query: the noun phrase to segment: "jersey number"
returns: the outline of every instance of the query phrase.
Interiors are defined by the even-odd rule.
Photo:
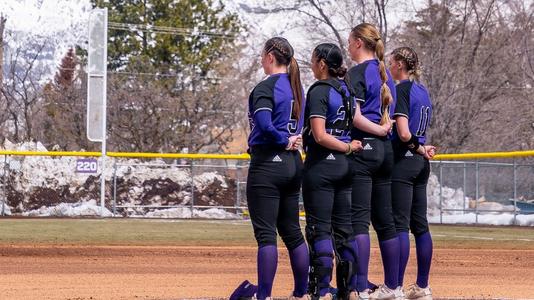
[[[345,117],[346,111],[343,105],[339,107],[337,111],[337,116],[335,120],[331,123],[335,126],[339,124],[340,122],[342,125],[345,120]],[[339,137],[343,136],[347,136],[350,132],[348,130],[340,129],[334,128],[336,129],[327,129],[327,133],[331,134],[331,135]]]
[[[422,106],[420,112],[420,119],[418,127],[416,134],[416,136],[424,136],[429,122],[429,115],[430,107],[426,106]]]
[[[291,134],[289,135],[294,135],[298,133],[298,120],[292,118],[293,112],[293,108],[294,100],[291,100],[291,107],[289,116],[289,120],[287,126],[288,132]]]

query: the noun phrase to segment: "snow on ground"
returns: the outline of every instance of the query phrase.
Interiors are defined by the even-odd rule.
[[[455,224],[474,224],[499,225],[509,225],[530,226],[534,226],[534,215],[517,215],[514,222],[514,215],[510,213],[491,214],[479,214],[477,223],[477,217],[475,213],[465,213],[467,214],[443,215],[440,220],[439,214],[434,216],[429,216],[429,222],[432,223]]]
[[[526,215],[517,215],[515,219],[513,213],[514,209],[514,205],[505,205],[495,202],[486,202],[482,197],[476,204],[477,210],[481,210],[475,215],[473,204],[476,202],[465,196],[462,189],[455,189],[444,186],[441,187],[441,191],[442,195],[441,199],[443,208],[450,209],[463,209],[467,211],[445,211],[440,216],[440,185],[436,175],[432,174],[429,179],[427,190],[428,202],[428,219],[430,223],[459,224],[475,224],[500,225],[509,225],[534,226],[534,214]],[[490,212],[486,210],[498,211],[500,212]]]
[[[13,199],[13,193],[17,193],[23,199],[16,207],[19,215],[30,216],[100,216],[100,209],[93,199],[99,195],[99,179],[89,180],[91,176],[100,176],[97,174],[75,173],[77,157],[7,156],[9,187],[7,191]],[[214,195],[220,191],[229,191],[230,187],[225,176],[213,171],[195,173],[193,183],[189,166],[182,167],[172,166],[160,159],[150,160],[150,166],[144,161],[133,159],[119,159],[115,174],[121,181],[117,187],[124,194],[117,194],[118,200],[123,199],[118,205],[161,205],[172,198],[177,199],[170,205],[187,205],[191,198],[191,184],[193,184],[196,196],[206,200],[204,205],[219,205],[220,195]],[[225,218],[234,219],[238,216],[219,209],[194,210],[193,217],[218,219]],[[48,151],[41,143],[31,143],[13,144],[6,140],[3,148],[7,150],[32,151]],[[191,211],[183,212],[179,209],[171,209],[158,212],[152,212],[148,217],[168,217],[177,218],[191,216]],[[108,182],[108,190],[113,178],[114,170],[112,160],[108,158],[104,176]],[[4,202],[4,215],[12,215],[13,208]],[[38,193],[39,189],[54,192],[43,195]],[[37,194],[39,198],[51,199],[50,201],[36,200],[32,197]],[[166,194],[165,189],[174,189],[174,193]],[[66,186],[70,194],[62,197]],[[111,216],[110,211],[104,210],[104,216]],[[203,193],[206,188],[212,200]],[[62,198],[64,203],[56,200],[58,194]],[[2,210],[2,203],[0,203],[0,214]],[[46,205],[42,207],[39,203]]]
[[[87,174],[79,173],[74,176],[73,175],[77,157],[48,158],[37,156],[8,156],[6,161],[9,165],[12,172],[20,172],[21,176],[19,181],[15,182],[17,190],[22,190],[28,192],[31,187],[42,186],[56,187],[68,184],[80,185],[84,183],[91,174]],[[13,144],[6,140],[4,146],[5,150],[32,151],[48,151],[41,143],[31,143]]]
[[[193,213],[189,207],[181,207],[179,208],[172,208],[168,209],[158,210],[145,214],[144,217],[153,218],[195,218],[218,219],[241,219],[242,217],[236,214],[230,213],[222,209],[214,208],[207,209],[205,210],[193,209]]]
[[[27,216],[54,217],[68,217],[91,216],[98,216],[111,217],[112,213],[108,209],[104,208],[102,215],[101,212],[101,207],[97,204],[96,200],[91,200],[86,202],[68,203],[61,203],[55,206],[49,207],[44,206],[38,209],[29,211],[22,213],[23,216]]]
[[[436,175],[431,174],[427,190],[428,198],[428,214],[430,223],[456,223],[473,224],[477,222],[481,224],[534,226],[534,214],[528,215],[517,215],[514,220],[514,206],[494,202],[490,202],[480,199],[475,203],[479,211],[478,217],[474,212],[474,201],[466,196],[461,189],[457,189],[441,186],[441,207],[449,209],[457,209],[466,211],[446,211],[440,216],[440,185]],[[74,173],[77,157],[69,157],[47,158],[35,156],[8,156],[9,172],[18,174],[16,180],[11,183],[23,194],[29,194],[35,187],[44,187],[52,189],[57,189],[66,185],[72,191],[81,189],[91,174]],[[127,190],[127,199],[131,199],[129,203],[122,203],[122,205],[138,205],[141,196],[154,189],[165,188],[165,178],[182,186],[191,186],[191,175],[189,167],[170,167],[162,160],[151,160],[150,164],[159,164],[163,167],[157,168],[146,166],[146,162],[130,159],[121,159],[116,171],[116,175],[126,181],[131,181],[135,184]],[[134,217],[163,218],[197,218],[220,219],[241,219],[241,216],[215,207],[206,210],[190,209],[187,205],[190,198],[190,191],[183,189],[172,195],[181,201],[176,203],[184,207],[153,210],[144,213],[139,209],[128,209],[129,216]],[[100,216],[100,207],[94,197],[83,199],[69,199],[71,203],[57,203],[31,210],[26,210],[20,215],[27,216],[63,216],[67,217],[80,216]],[[220,182],[220,188],[225,189],[229,188],[227,178],[217,172],[211,171],[195,175],[194,179],[195,193],[201,191],[216,181]],[[10,150],[47,151],[41,143],[26,143],[15,145],[6,141],[4,148]],[[153,197],[148,200],[155,206],[162,205],[163,197],[155,192]],[[110,160],[104,176],[111,182],[113,172]],[[13,208],[5,203],[3,208],[5,216],[13,214]],[[155,179],[160,181],[158,183],[148,186],[146,182]],[[210,205],[216,206],[220,205],[211,199],[207,199]],[[105,209],[104,216],[114,216],[109,210]],[[484,210],[493,210],[502,212],[484,212]],[[3,206],[0,202],[0,213]]]

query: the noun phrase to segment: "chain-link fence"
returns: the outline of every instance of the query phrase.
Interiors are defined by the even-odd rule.
[[[107,157],[105,175],[106,182],[105,197],[105,209],[101,210],[99,205],[100,187],[100,159],[65,156],[47,157],[48,153],[44,152],[35,157],[17,153],[5,154],[3,162],[1,215],[44,216],[82,216],[86,215],[128,217],[179,218],[239,218],[246,213],[246,181],[249,161],[247,155],[162,155],[154,154],[148,157],[140,154],[130,158],[118,152]],[[428,212],[430,221],[436,223],[476,223],[529,225],[534,223],[534,161],[533,157],[511,157],[461,160],[432,160],[432,173],[428,187]],[[85,164],[89,169],[81,169]]]
[[[534,162],[533,158],[511,158],[457,161],[432,161],[432,171],[437,177],[439,185],[433,185],[432,179],[429,185],[429,213],[436,215],[436,209],[439,213],[439,219],[434,217],[434,221],[450,223],[479,223],[482,215],[482,223],[497,224],[504,221],[497,220],[505,215],[512,218],[509,224],[519,224],[516,216],[534,214]]]

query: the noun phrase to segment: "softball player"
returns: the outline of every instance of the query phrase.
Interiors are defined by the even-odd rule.
[[[358,64],[349,71],[349,77],[358,105],[354,120],[354,128],[351,133],[352,138],[362,141],[363,151],[357,153],[349,160],[354,173],[352,188],[352,224],[358,251],[358,263],[357,276],[353,280],[352,285],[356,287],[359,299],[388,299],[396,296],[399,270],[399,244],[392,212],[391,195],[391,173],[393,166],[393,152],[389,134],[391,127],[390,110],[394,107],[395,97],[395,88],[391,75],[387,72],[384,62],[384,44],[378,31],[372,24],[362,23],[353,28],[349,37],[349,51],[351,58]],[[384,284],[373,292],[368,287],[368,268],[370,251],[369,220],[371,220],[378,237],[385,277]],[[351,292],[351,299],[356,299],[356,294]]]
[[[288,250],[295,284],[291,299],[305,299],[308,287],[309,253],[302,234],[299,222],[299,197],[303,164],[298,149],[301,143],[300,133],[302,128],[304,99],[298,64],[293,56],[294,50],[286,39],[279,37],[268,39],[263,47],[261,65],[269,77],[258,84],[251,93],[249,99],[249,118],[251,131],[248,141],[251,158],[247,182],[247,201],[254,232],[258,245],[257,263],[258,273],[258,283],[256,298],[262,300],[270,297],[277,266],[277,230]],[[239,290],[232,296],[239,299]]]
[[[311,59],[311,68],[317,81],[308,90],[305,112],[306,125],[303,138],[307,155],[305,162],[303,176],[303,197],[306,214],[306,236],[310,249],[311,257],[310,280],[310,294],[313,299],[333,299],[329,289],[333,265],[334,252],[336,257],[338,299],[346,299],[349,292],[348,287],[357,256],[356,249],[351,241],[352,231],[350,216],[351,188],[351,172],[346,157],[353,152],[361,150],[361,142],[350,139],[350,131],[355,103],[343,79],[347,71],[343,64],[342,52],[338,46],[328,43],[322,43],[314,49]]]
[[[392,176],[393,213],[400,244],[400,265],[398,281],[398,285],[402,286],[410,249],[408,232],[410,229],[415,238],[418,268],[417,273],[417,281],[406,290],[406,299],[432,300],[431,289],[427,286],[432,255],[432,241],[426,216],[427,208],[426,188],[430,172],[430,166],[429,159],[435,154],[435,146],[424,146],[426,142],[426,134],[432,113],[432,104],[427,90],[419,81],[420,74],[418,57],[415,51],[408,47],[402,47],[394,50],[389,57],[390,72],[395,80],[400,82],[396,85],[397,99],[394,115],[396,122],[393,137],[393,145],[395,161]]]

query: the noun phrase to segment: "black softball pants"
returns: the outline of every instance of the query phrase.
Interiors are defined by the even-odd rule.
[[[304,242],[299,222],[299,199],[303,164],[299,151],[288,151],[280,149],[274,149],[263,147],[252,147],[251,152],[251,160],[248,174],[246,191],[247,195],[247,202],[256,240],[259,247],[277,244],[277,230],[287,248],[292,250]]]
[[[364,234],[368,234],[370,222],[371,221],[380,241],[388,240],[396,237],[396,232],[392,209],[391,186],[391,174],[394,162],[392,146],[390,140],[374,137],[366,137],[361,140],[363,148],[360,152],[354,153],[349,160],[353,174],[352,179],[352,193],[351,218],[354,235]]]
[[[337,152],[324,151],[318,151],[317,153],[311,152],[307,154],[303,176],[303,197],[306,214],[306,233],[310,246],[316,241],[332,238],[332,232],[338,249],[342,247],[352,235],[352,231],[350,219],[351,183],[351,173],[347,162],[347,158],[345,154]]]
[[[416,237],[429,231],[427,216],[427,195],[426,195],[428,179],[430,174],[430,163],[422,156],[405,149],[395,155],[395,162],[392,174],[392,195],[393,213],[397,232],[408,232],[409,229]]]

